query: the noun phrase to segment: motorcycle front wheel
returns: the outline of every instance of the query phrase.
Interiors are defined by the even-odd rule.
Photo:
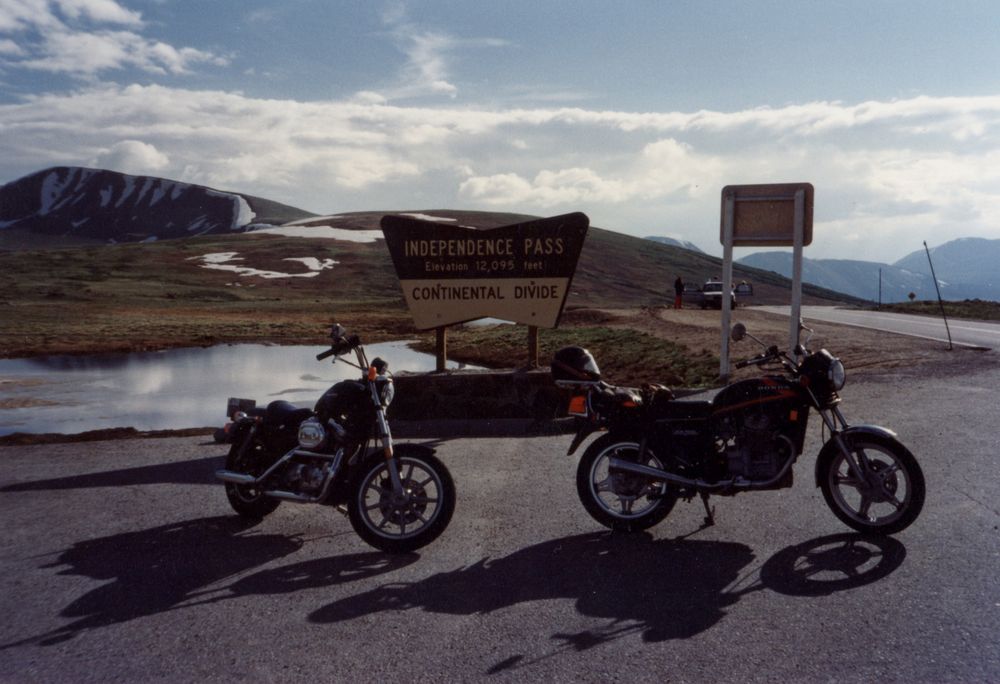
[[[914,522],[922,509],[925,497],[925,483],[923,474],[914,456],[900,442],[875,435],[848,435],[843,436],[852,458],[863,469],[863,478],[858,477],[841,451],[831,445],[820,453],[818,468],[821,490],[830,509],[846,525],[861,532],[887,535],[901,531]]]
[[[379,454],[372,457],[362,466],[352,484],[352,496],[348,506],[348,516],[355,531],[365,542],[378,549],[392,553],[408,553],[429,544],[443,532],[449,523],[455,507],[455,488],[449,472],[435,456],[422,454],[397,454],[395,458],[403,488],[401,496],[394,493],[390,471],[390,463]]]
[[[242,517],[250,519],[260,519],[274,511],[281,504],[279,500],[264,495],[263,490],[255,485],[240,485],[227,482],[225,486],[226,495],[231,506]],[[238,441],[231,446],[224,468],[232,471],[252,475],[256,477],[261,475],[270,463],[263,445],[249,437]],[[245,444],[246,439],[252,440],[249,444]]]
[[[644,476],[625,472],[613,472],[608,468],[611,457],[662,469],[664,465],[648,448],[644,458],[639,457],[640,448],[638,443],[609,434],[594,441],[584,452],[577,470],[577,491],[583,506],[596,521],[613,530],[626,531],[640,531],[658,524],[670,513],[677,499],[675,490],[662,481],[658,483]]]

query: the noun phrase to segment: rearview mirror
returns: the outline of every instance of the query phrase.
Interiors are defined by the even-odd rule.
[[[732,340],[738,342],[745,338],[747,334],[746,326],[742,323],[737,323],[733,325],[731,332],[731,336]]]

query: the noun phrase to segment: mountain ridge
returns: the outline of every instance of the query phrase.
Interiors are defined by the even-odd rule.
[[[352,250],[388,267],[383,247],[370,244],[344,245],[344,231],[378,231],[382,215],[415,213],[395,211],[354,212],[323,216],[261,198],[149,176],[137,176],[81,167],[51,167],[0,187],[0,248],[10,251],[165,241],[173,238],[232,237],[232,246],[223,251],[244,250],[261,225],[278,226],[317,227],[317,237],[324,237],[322,225],[333,229],[325,233],[340,238],[325,241],[329,255],[346,255]],[[687,282],[701,283],[721,274],[721,259],[700,252],[591,226],[573,282],[574,297],[596,305],[657,305],[673,300],[672,282],[679,274]],[[485,229],[539,218],[523,214],[445,209],[419,211],[416,215]],[[737,265],[733,277],[755,283],[754,301],[767,304],[788,301],[789,281],[777,274]],[[803,291],[816,302],[844,302],[852,299],[835,292],[809,286]],[[265,255],[266,268],[279,272],[283,270]]]
[[[907,301],[911,292],[919,300],[937,299],[937,293],[925,249],[918,249],[891,264],[859,260],[803,258],[803,281],[870,301],[878,301],[881,288],[881,301],[886,303]],[[1000,295],[1000,239],[960,238],[930,249],[942,298],[949,300],[978,299],[997,301]],[[788,278],[792,273],[792,252],[778,252],[757,252],[738,259],[738,263],[775,272]]]
[[[315,216],[309,212],[261,198],[153,176],[139,176],[86,167],[54,166],[28,175],[0,187],[0,247],[14,249],[19,247],[56,246],[145,241],[241,231],[254,222],[279,223]]]

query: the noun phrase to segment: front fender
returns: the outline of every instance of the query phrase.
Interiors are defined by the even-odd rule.
[[[229,429],[229,442],[235,444],[242,442],[254,427],[255,423],[254,419],[242,419],[232,423]]]
[[[421,444],[407,443],[393,443],[393,452],[395,456],[434,456],[436,452],[434,448]]]
[[[905,449],[898,439],[898,434],[887,428],[874,425],[856,425],[847,428],[838,434],[848,442],[853,436],[864,436],[886,441],[900,446]],[[831,437],[822,448],[816,460],[815,477],[816,487],[821,486],[822,473],[826,470],[825,464],[836,455],[839,449],[835,439]]]
[[[576,433],[567,451],[567,455],[572,455],[584,441],[588,437],[595,432],[599,431],[601,428],[590,423],[588,423],[581,426]]]

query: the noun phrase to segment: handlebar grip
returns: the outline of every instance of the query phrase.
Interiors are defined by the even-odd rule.
[[[739,361],[735,364],[735,368],[740,369],[745,367],[749,365],[750,363],[749,361],[744,360],[740,361]]]
[[[319,361],[329,357],[335,354],[337,352],[332,348],[321,353],[316,355],[316,360]]]

